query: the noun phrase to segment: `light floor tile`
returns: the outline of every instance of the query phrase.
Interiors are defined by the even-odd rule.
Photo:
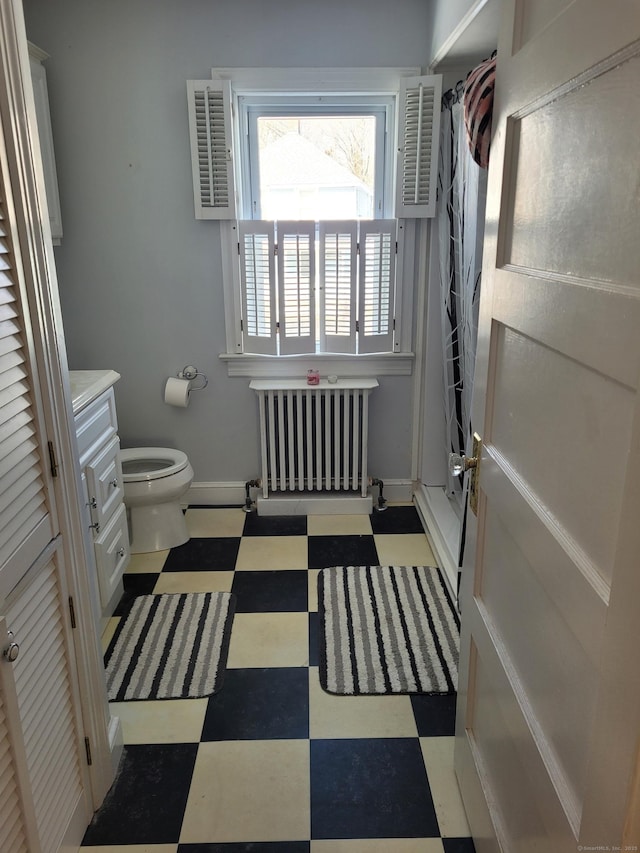
[[[308,569],[308,608],[310,612],[318,612],[318,593],[317,589],[319,569]]]
[[[309,515],[307,518],[307,529],[308,535],[371,535],[372,531],[370,519],[369,515],[351,514],[344,515]]]
[[[415,565],[436,566],[437,564],[425,534],[421,533],[414,534],[375,534],[374,539],[379,560],[381,565]]]
[[[118,845],[96,846],[81,846],[82,853],[177,853],[178,846],[175,844],[137,844],[135,845]]]
[[[420,742],[435,809],[442,837],[462,837],[469,836],[470,832],[454,770],[454,737],[422,737]]]
[[[217,509],[199,508],[187,509],[185,518],[190,535],[195,538],[218,537],[238,537],[242,536],[246,516],[241,508],[221,508]]]
[[[106,652],[120,620],[120,617],[110,617],[101,636],[101,645],[103,654]]]
[[[112,715],[120,718],[122,724],[124,744],[199,743],[208,701],[207,697],[202,699],[134,701],[130,702],[111,702],[110,707]]]
[[[383,839],[313,840],[310,847],[311,853],[443,853],[443,846],[440,838],[431,838],[393,839],[387,838]]]
[[[230,592],[233,581],[234,571],[205,572],[186,572],[180,571],[178,572],[165,572],[161,573],[154,588],[154,593],[159,594],[209,592]]]
[[[306,612],[281,613],[236,613],[234,617],[227,666],[231,668],[289,667],[307,666],[309,661],[308,616]]]
[[[310,697],[309,710],[310,737],[316,739],[394,737],[417,737],[417,730],[409,696],[338,696],[329,694],[320,687],[318,668],[312,667],[309,672],[309,693]]]
[[[310,753],[308,740],[276,740],[272,741],[234,741],[203,743],[199,747],[180,839],[181,843],[210,843],[266,841],[305,840],[310,839]]]
[[[307,536],[257,536],[255,537],[243,537],[241,541],[235,568],[241,571],[300,569],[307,569],[308,563]]]
[[[161,551],[132,554],[131,558],[126,570],[127,574],[153,573],[157,573],[161,571],[169,553],[167,549]]]

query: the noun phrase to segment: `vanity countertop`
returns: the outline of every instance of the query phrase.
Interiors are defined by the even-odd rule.
[[[69,372],[71,389],[73,413],[76,414],[119,380],[120,374],[112,370],[74,370]]]

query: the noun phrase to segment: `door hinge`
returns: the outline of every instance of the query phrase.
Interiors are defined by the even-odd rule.
[[[49,455],[51,476],[55,478],[58,476],[58,467],[55,452],[54,446],[52,441],[48,441],[48,451]]]
[[[72,629],[76,629],[76,622],[74,604],[73,599],[70,595],[68,602],[69,601],[70,620]]]
[[[92,759],[90,743],[89,738],[85,737],[84,739],[87,762],[90,767],[92,764]]]

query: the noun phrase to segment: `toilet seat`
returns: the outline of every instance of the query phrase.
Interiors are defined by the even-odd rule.
[[[159,480],[176,474],[184,470],[188,464],[188,458],[185,453],[177,449],[152,447],[124,448],[120,452],[124,483],[129,483]]]

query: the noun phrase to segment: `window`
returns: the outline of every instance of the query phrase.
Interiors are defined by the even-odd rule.
[[[410,351],[409,324],[400,322],[403,307],[410,308],[415,267],[416,218],[434,215],[440,77],[418,78],[413,69],[214,69],[211,81],[188,81],[188,92],[196,217],[221,220],[228,353],[234,354],[284,356],[329,354],[356,355]]]
[[[382,96],[276,96],[238,96],[239,124],[247,130],[242,145],[241,179],[244,218],[262,219],[309,220],[379,218],[392,213],[390,201],[393,175],[393,160],[387,135],[388,128],[393,126],[393,99]]]

